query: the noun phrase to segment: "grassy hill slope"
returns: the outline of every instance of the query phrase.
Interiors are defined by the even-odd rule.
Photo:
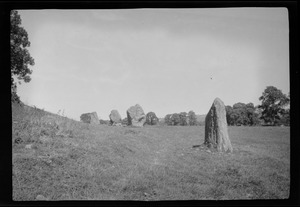
[[[171,126],[147,126],[143,128],[121,127],[115,127],[103,125],[89,125],[43,111],[29,107],[24,108],[13,105],[12,115],[13,119],[13,200],[35,200],[39,194],[50,200],[113,200],[117,199],[126,200],[178,200],[253,199],[267,199],[288,198],[290,181],[289,170],[290,162],[289,127],[229,127],[229,134],[234,150],[233,154],[222,154],[212,152],[198,146],[204,142],[204,126],[191,127]]]

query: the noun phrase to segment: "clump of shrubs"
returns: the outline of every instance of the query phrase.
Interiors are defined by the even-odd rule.
[[[108,120],[103,120],[101,119],[99,120],[100,124],[105,125],[109,125],[110,123],[110,121]]]
[[[195,112],[191,111],[187,112],[189,113],[184,112],[169,114],[166,115],[164,119],[164,123],[167,125],[174,126],[196,126],[201,124],[201,123],[197,121],[197,118]]]

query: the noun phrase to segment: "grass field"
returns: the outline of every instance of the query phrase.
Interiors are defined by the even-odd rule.
[[[13,201],[34,200],[39,196],[43,196],[46,200],[201,200],[254,199],[285,199],[289,197],[290,177],[290,127],[229,127],[229,134],[234,151],[230,154],[211,152],[204,148],[199,147],[204,141],[204,126],[191,127],[171,126],[146,126],[142,128],[122,127],[115,127],[103,125],[90,125],[82,123],[38,109],[28,107],[24,108],[12,105],[13,135],[12,145],[13,153]]]

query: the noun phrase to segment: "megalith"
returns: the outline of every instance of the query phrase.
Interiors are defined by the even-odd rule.
[[[143,127],[144,124],[146,120],[146,117],[144,112],[142,108],[139,104],[134,105],[136,106],[131,106],[127,111],[127,117],[128,125],[139,127]]]
[[[110,124],[113,125],[115,125],[122,122],[121,116],[120,115],[118,111],[116,110],[112,110],[109,116],[110,120]]]
[[[85,123],[94,124],[100,124],[100,122],[98,116],[96,112],[91,112],[93,113],[87,113],[83,114],[80,116],[80,120]]]
[[[205,140],[204,144],[210,148],[214,148],[218,150],[216,151],[223,152],[231,152],[233,151],[231,143],[229,138],[227,125],[226,114],[225,106],[222,100],[218,98],[216,98],[213,103],[209,111],[206,116],[205,121]]]
[[[156,125],[159,121],[155,113],[153,112],[148,112],[146,115],[146,124],[151,125]]]

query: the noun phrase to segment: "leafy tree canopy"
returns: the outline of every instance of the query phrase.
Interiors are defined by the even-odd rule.
[[[254,125],[258,124],[257,120],[257,116],[255,113],[255,108],[252,102],[247,104],[239,102],[239,103],[234,104],[233,107],[229,106],[226,106],[226,114],[227,124],[230,125]]]
[[[189,121],[189,125],[191,126],[195,126],[197,123],[197,118],[195,112],[191,110],[191,111],[188,112]]]
[[[278,122],[285,112],[286,111],[285,106],[289,105],[290,100],[289,96],[286,95],[282,93],[282,91],[273,86],[268,86],[264,91],[259,99],[263,103],[258,107],[262,109],[262,114],[261,119],[262,119],[266,122],[271,124],[274,125]]]
[[[171,114],[167,114],[164,119],[166,124],[168,125],[172,125],[171,116]]]
[[[171,115],[172,125],[174,125],[175,126],[180,124],[180,117],[178,113],[175,113]]]
[[[188,114],[186,112],[182,112],[180,113],[179,114],[180,120],[180,124],[181,126],[185,126],[188,125]]]
[[[17,11],[13,10],[10,15],[11,26],[10,35],[10,43],[11,65],[11,85],[12,97],[12,101],[20,102],[19,98],[16,93],[17,86],[14,77],[25,82],[30,82],[31,78],[30,79],[30,74],[32,74],[32,70],[29,69],[29,65],[34,66],[34,59],[31,57],[27,47],[30,47],[30,42],[28,38],[28,35],[25,29],[21,25],[21,18]],[[19,81],[19,85],[21,82]]]

